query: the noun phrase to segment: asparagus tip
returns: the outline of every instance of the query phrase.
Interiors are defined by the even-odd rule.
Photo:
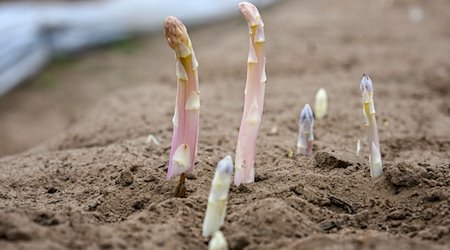
[[[300,122],[303,123],[307,121],[311,122],[312,120],[313,122],[314,118],[313,113],[309,104],[306,104],[303,109],[300,116]]]
[[[310,155],[312,152],[312,142],[314,139],[313,131],[314,121],[314,116],[309,104],[306,104],[302,110],[300,115],[299,130],[299,134],[297,144],[297,153],[301,153],[306,155]]]
[[[362,92],[366,91],[365,90],[369,92],[373,91],[373,85],[372,81],[368,75],[364,73],[360,83],[360,87]]]
[[[317,92],[315,97],[314,110],[314,114],[317,119],[321,119],[326,116],[328,107],[328,97],[326,92],[324,88],[320,88]]]
[[[179,57],[185,57],[191,54],[191,46],[189,37],[185,26],[177,17],[171,16],[165,17],[164,28],[165,35],[169,46],[176,52]]]
[[[239,10],[241,14],[250,26],[256,26],[263,23],[259,12],[255,5],[251,4],[253,3],[246,2],[243,2],[239,3]]]
[[[233,160],[231,156],[229,155],[228,155],[225,157],[220,161],[219,162],[217,168],[219,173],[225,173],[231,175],[231,174],[233,170]]]

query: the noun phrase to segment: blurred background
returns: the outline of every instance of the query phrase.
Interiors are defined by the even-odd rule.
[[[73,121],[78,114],[96,100],[111,91],[142,83],[149,76],[142,76],[145,70],[138,75],[127,67],[145,67],[146,61],[157,61],[158,57],[152,56],[152,43],[163,40],[162,30],[164,18],[171,15],[179,17],[189,28],[226,20],[238,15],[237,6],[240,1],[204,0],[187,1],[169,0],[100,0],[97,1],[0,1],[0,156],[19,152],[39,143],[57,133]],[[274,0],[249,0],[260,8],[268,6]],[[148,50],[146,58],[137,58],[136,54]]]
[[[237,1],[209,0],[178,1],[174,0],[111,0],[107,1],[39,1],[27,2],[5,1],[0,4],[0,156],[23,152],[61,133],[80,119],[88,108],[111,93],[150,84],[174,84],[174,67],[172,51],[168,48],[161,30],[164,17],[168,15],[176,15],[188,26],[202,69],[200,76],[206,82],[215,82],[217,75],[212,73],[214,65],[207,65],[212,61],[223,61],[225,66],[222,74],[244,76],[247,45],[242,42],[246,34],[246,27],[238,16]],[[376,79],[401,82],[405,81],[404,76],[411,72],[430,72],[421,74],[421,80],[428,79],[437,92],[448,94],[449,63],[450,13],[450,2],[443,0],[430,1],[418,0],[372,0],[368,1],[346,0],[341,1],[305,0],[263,1],[252,1],[261,8],[268,33],[277,34],[268,37],[268,56],[272,62],[272,75],[276,77],[282,74],[302,75],[332,73],[323,75],[323,81],[332,86],[332,80],[347,71],[358,75],[368,69],[383,73],[386,78]],[[401,56],[406,54],[411,54],[407,62]]]

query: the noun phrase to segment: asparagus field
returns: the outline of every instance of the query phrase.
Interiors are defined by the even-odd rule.
[[[90,51],[50,65],[49,69],[0,100],[0,249],[224,249],[312,249],[445,250],[450,245],[450,2],[445,0],[427,1],[388,0],[372,1],[285,0],[259,11],[249,6],[239,6],[242,16],[201,27],[186,27],[175,17],[166,18],[165,32]]]

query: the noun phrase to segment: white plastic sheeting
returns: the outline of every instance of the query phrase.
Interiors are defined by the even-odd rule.
[[[201,24],[213,20],[222,19],[238,14],[238,1],[234,0],[108,0],[93,2],[31,3],[14,3],[0,4],[0,96],[42,69],[55,53],[73,53],[86,48],[129,37],[141,33],[145,33],[162,30],[164,18],[170,15],[177,16],[188,26]],[[248,0],[260,7],[276,2],[274,0]]]

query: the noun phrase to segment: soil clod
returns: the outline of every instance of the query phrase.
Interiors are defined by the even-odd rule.
[[[423,178],[425,173],[424,168],[417,165],[411,162],[400,161],[402,162],[397,162],[393,164],[386,164],[385,170],[386,178],[393,184],[397,186],[410,187],[414,186],[420,183]]]
[[[140,210],[144,208],[145,206],[149,201],[149,199],[144,197],[145,198],[142,198],[138,200],[134,201],[132,207],[137,210]]]
[[[336,152],[320,151],[315,154],[316,167],[323,168],[346,168],[355,164],[359,162],[358,158],[356,156],[354,157],[348,154],[340,153]]]
[[[119,177],[117,181],[117,184],[119,184],[124,187],[128,186],[132,184],[134,180],[132,173],[128,170],[124,170],[126,171],[121,172]]]

